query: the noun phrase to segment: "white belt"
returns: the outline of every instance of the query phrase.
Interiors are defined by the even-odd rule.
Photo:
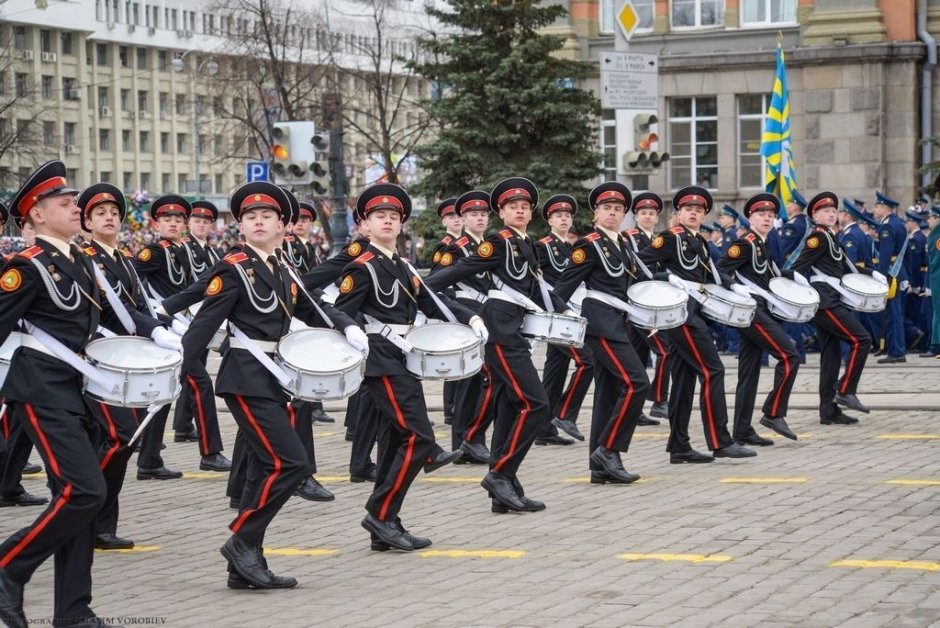
[[[414,326],[409,324],[393,324],[377,322],[373,323],[367,322],[364,327],[365,332],[368,334],[381,334],[386,327],[391,331],[401,336],[407,335],[412,330]]]
[[[460,298],[474,301],[479,303],[483,303],[487,300],[487,296],[477,291],[470,292],[463,290],[458,290],[455,294],[456,298]]]
[[[272,354],[276,352],[277,341],[267,341],[252,339],[252,342],[260,348],[263,352]],[[248,348],[237,338],[233,336],[229,336],[229,346],[232,348],[243,349],[247,350]]]
[[[501,290],[494,289],[490,289],[487,294],[487,299],[494,299],[504,301],[514,305],[521,308],[525,308],[525,306],[509,296]]]
[[[52,351],[29,334],[23,333],[25,334],[21,334],[21,346],[26,347],[50,356],[58,358]]]
[[[630,304],[622,299],[594,289],[586,289],[585,298],[594,299],[622,312],[629,314],[630,312]]]

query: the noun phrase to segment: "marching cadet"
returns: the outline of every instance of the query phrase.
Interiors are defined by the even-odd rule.
[[[738,214],[729,204],[724,204],[718,216],[718,223],[721,230],[722,236],[720,248],[723,253],[737,238],[737,222]]]
[[[741,344],[738,362],[738,379],[732,436],[739,444],[763,446],[773,445],[773,441],[762,437],[755,432],[751,424],[760,372],[762,353],[767,352],[778,361],[775,371],[774,384],[763,405],[763,414],[760,423],[787,438],[796,440],[798,436],[790,430],[785,420],[790,396],[799,367],[798,355],[791,340],[783,330],[779,322],[770,315],[766,300],[752,291],[751,295],[758,304],[751,327],[739,328]],[[770,279],[782,275],[771,255],[767,239],[780,210],[780,201],[775,195],[763,193],[752,197],[744,204],[744,215],[751,225],[745,237],[736,240],[727,248],[717,267],[730,276],[737,276],[765,291],[770,291]],[[798,282],[809,285],[804,276],[787,273]]]
[[[558,429],[583,442],[584,437],[577,427],[576,422],[581,406],[593,379],[593,357],[589,348],[564,347],[550,343],[547,348],[542,382],[550,406],[552,419],[535,441],[535,445],[570,445],[575,441],[559,436]],[[577,209],[577,202],[571,195],[559,194],[548,198],[542,208],[542,216],[549,225],[551,233],[535,243],[542,274],[549,286],[556,285],[565,269],[570,265],[571,246],[567,241],[567,235]],[[566,390],[565,383],[569,364],[573,358],[576,365]]]
[[[712,259],[719,259],[722,251],[721,247],[723,239],[723,233],[720,227],[717,223],[707,224],[709,223],[703,223],[700,228],[700,231],[707,240],[707,249]]]
[[[926,284],[927,259],[926,236],[921,230],[924,217],[908,209],[905,224],[908,235],[906,246],[907,250],[904,260],[909,279],[909,287],[904,296],[905,326],[905,334],[908,339],[908,348],[914,351],[918,351],[926,333],[922,330],[921,309],[922,294]]]
[[[876,191],[876,201],[873,209],[876,219],[879,223],[878,234],[878,271],[889,278],[889,288],[888,301],[884,316],[885,357],[878,359],[877,363],[905,363],[907,344],[905,336],[903,296],[909,286],[909,279],[902,260],[906,252],[907,234],[903,221],[894,213],[899,203]]]
[[[445,234],[437,246],[432,256],[431,272],[440,267],[440,263],[447,248],[462,236],[463,220],[455,206],[456,198],[450,197],[441,201],[437,207],[437,213],[445,230]],[[452,425],[454,415],[456,411],[456,393],[458,382],[454,381],[444,381],[443,388],[444,424]],[[445,293],[451,298],[455,298],[454,290],[450,290]]]
[[[940,207],[935,205],[930,208],[927,218],[928,225],[930,229],[927,242],[928,256],[928,275],[926,297],[930,300],[932,311],[930,339],[924,357],[940,355]],[[932,296],[937,293],[937,297]]]
[[[99,279],[102,306],[101,321],[103,327],[118,335],[135,335],[152,338],[159,346],[179,351],[182,347],[178,336],[166,329],[163,324],[149,309],[139,281],[134,273],[131,255],[117,248],[117,234],[126,215],[126,202],[123,193],[116,187],[107,183],[98,183],[85,189],[78,198],[77,204],[81,211],[82,228],[92,235],[84,251],[98,268],[108,288],[104,287]],[[95,548],[107,550],[134,548],[134,542],[117,536],[118,500],[123,484],[128,462],[133,452],[127,445],[138,427],[141,419],[136,408],[114,406],[89,397],[86,404],[101,428],[100,464],[107,486],[107,498],[95,521]],[[111,295],[105,294],[109,288]]]
[[[265,532],[271,521],[311,468],[303,445],[289,419],[288,396],[272,373],[250,350],[271,355],[278,340],[288,332],[292,315],[316,326],[329,325],[307,299],[298,300],[298,288],[274,253],[281,242],[291,209],[287,193],[267,181],[244,184],[233,193],[229,205],[246,241],[241,252],[230,254],[212,269],[203,304],[184,336],[183,378],[193,368],[224,320],[242,332],[254,347],[230,335],[217,378],[217,392],[224,400],[244,436],[249,450],[245,505],[230,526],[232,534],[220,550],[229,563],[229,587],[235,589],[260,588],[289,588],[297,585],[295,578],[274,575],[268,568],[262,551]],[[321,306],[353,346],[365,352],[369,349],[364,334],[349,318],[328,306]]]
[[[486,445],[485,433],[493,420],[495,386],[488,368],[485,363],[480,372],[473,376],[456,381],[452,438],[453,449],[462,449],[464,455],[454,463],[488,464],[490,452]],[[489,193],[482,191],[470,191],[457,198],[454,205],[464,221],[464,234],[444,250],[437,269],[449,267],[464,257],[472,256],[483,240],[489,219]],[[469,277],[458,283],[455,295],[457,302],[476,314],[481,314],[491,284],[489,274],[484,272]]]
[[[621,183],[607,182],[595,187],[589,194],[589,205],[594,211],[594,229],[576,243],[571,255],[571,266],[565,270],[555,288],[555,295],[566,301],[583,281],[588,290],[582,304],[582,315],[588,320],[585,341],[594,357],[595,392],[589,445],[590,457],[591,483],[629,484],[639,479],[639,475],[626,471],[620,455],[627,452],[644,405],[649,382],[646,370],[629,339],[626,311],[628,298],[627,289],[636,280],[639,270],[631,249],[618,230],[631,203],[631,191]]]
[[[431,295],[410,265],[401,260],[395,249],[397,239],[411,212],[411,200],[403,189],[393,184],[376,184],[363,191],[357,199],[357,209],[363,221],[369,223],[370,243],[366,250],[345,269],[336,306],[350,316],[364,315],[369,341],[369,350],[364,381],[382,416],[380,456],[375,487],[366,504],[367,514],[361,525],[372,534],[372,550],[381,551],[396,549],[410,551],[429,546],[431,540],[411,535],[400,521],[399,514],[407,490],[422,467],[431,461],[436,439],[428,417],[421,381],[405,368],[402,350],[389,337],[406,335],[412,327],[419,308],[430,318],[449,318],[445,309],[449,307],[460,322],[470,325],[485,342],[487,332],[480,317],[445,297],[439,298]],[[438,466],[452,462],[461,456],[460,450],[443,454]]]
[[[192,210],[188,220],[188,237],[181,239],[182,249],[186,254],[189,264],[192,283],[207,276],[211,268],[221,258],[208,242],[208,234],[218,217],[218,208],[210,201],[200,200],[191,203]],[[175,406],[173,423],[174,435],[174,442],[199,442],[199,436],[194,427],[194,396],[192,387],[185,386]],[[205,366],[208,356],[208,351],[201,358],[200,362]]]
[[[654,376],[649,389],[648,398],[653,403],[649,416],[659,418],[668,418],[669,361],[666,341],[658,334],[644,333],[632,325],[628,325],[627,330],[635,350],[642,364],[648,364],[651,351],[656,357],[654,368]],[[651,243],[664,205],[663,200],[654,192],[644,192],[634,196],[631,209],[637,226],[622,232],[636,255]],[[659,422],[641,413],[638,425],[658,425]]]
[[[846,425],[857,423],[858,419],[842,413],[840,404],[867,414],[869,410],[860,401],[856,395],[859,381],[871,348],[871,338],[859,322],[842,303],[838,292],[823,281],[814,281],[813,286],[820,295],[819,309],[811,322],[815,325],[821,349],[819,390],[820,396],[820,422],[825,425],[834,424]],[[814,227],[793,266],[794,270],[804,275],[813,269],[837,279],[854,270],[881,278],[882,274],[863,268],[853,269],[831,228],[836,222],[838,198],[833,192],[824,191],[813,197],[808,204],[807,213]],[[848,342],[850,348],[843,377],[839,380],[840,356],[840,341]]]
[[[516,474],[524,457],[550,418],[548,402],[537,371],[532,362],[531,347],[520,331],[526,311],[537,303],[560,312],[568,311],[567,304],[549,291],[540,289],[541,276],[534,244],[524,231],[532,219],[533,207],[538,203],[538,192],[533,182],[521,177],[513,177],[499,182],[490,194],[490,209],[500,214],[504,227],[489,235],[478,247],[475,256],[462,258],[458,263],[429,277],[428,284],[433,290],[449,286],[476,274],[489,271],[494,281],[481,315],[492,335],[485,351],[485,359],[498,391],[490,460],[490,471],[481,482],[492,498],[492,512],[499,513],[514,511],[540,511],[546,507],[543,502],[527,498]]]
[[[147,297],[159,302],[183,290],[192,283],[192,270],[189,264],[189,257],[181,245],[184,225],[191,213],[192,207],[186,199],[177,195],[165,195],[153,201],[150,209],[152,224],[160,236],[159,240],[140,250],[135,260],[135,269],[149,293]],[[200,470],[229,471],[232,464],[221,454],[222,446],[212,381],[204,367],[191,370],[183,384],[183,390],[191,389],[199,428]],[[137,476],[138,480],[163,480],[182,478],[182,472],[167,469],[160,453],[169,406],[162,408],[146,429],[141,439]],[[155,308],[159,314],[167,315],[159,305]]]
[[[701,381],[700,406],[706,442],[715,457],[741,458],[757,456],[755,452],[734,442],[727,429],[727,409],[724,385],[724,366],[712,341],[698,302],[690,297],[688,305],[688,318],[684,324],[672,329],[660,331],[670,342],[671,373],[673,384],[668,404],[669,410],[670,436],[667,446],[671,463],[710,463],[715,459],[691,448],[688,432],[696,377]],[[660,233],[649,246],[640,252],[639,257],[646,265],[656,264],[680,279],[701,284],[714,282],[717,273],[703,237],[698,232],[702,222],[712,206],[712,197],[706,189],[696,186],[689,186],[679,190],[672,199],[679,225]]]
[[[33,523],[13,534],[0,545],[0,619],[9,626],[27,627],[23,604],[23,588],[38,567],[54,554],[54,616],[60,625],[103,626],[88,605],[92,597],[91,569],[94,551],[94,517],[105,502],[107,489],[91,434],[95,427],[83,400],[83,375],[64,358],[82,361],[75,353],[82,352],[97,330],[101,307],[90,258],[69,242],[81,229],[80,212],[73,197],[78,192],[67,184],[65,164],[55,159],[40,166],[24,183],[12,199],[10,210],[18,223],[31,223],[36,231],[36,244],[11,258],[0,277],[0,345],[23,319],[27,322],[29,334],[23,337],[23,345],[15,351],[0,395],[12,403],[12,411],[41,456],[48,475],[53,500]]]
[[[292,232],[285,236],[282,248],[286,261],[301,274],[308,272],[320,263],[319,255],[314,247],[309,241],[309,236],[315,217],[315,209],[312,203],[308,201],[299,201],[299,215],[292,227]]]

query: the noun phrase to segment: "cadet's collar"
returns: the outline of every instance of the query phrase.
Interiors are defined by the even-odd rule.
[[[654,236],[654,232],[652,231],[646,231],[641,228],[639,228],[641,232],[645,234],[648,238],[652,240]]]
[[[465,233],[474,243],[478,244],[482,242],[483,240],[483,236],[477,236],[471,232],[470,231],[466,231]]]
[[[72,244],[68,241],[62,240],[53,236],[45,235],[40,235],[36,234],[36,240],[40,239],[52,245],[62,254],[67,257],[71,257],[70,245]]]
[[[268,262],[268,257],[275,254],[274,251],[267,252],[257,247],[252,245],[246,241],[244,245],[254,251],[261,261],[267,264]]]
[[[551,231],[551,235],[555,236],[555,237],[564,242],[567,238],[567,234],[560,234],[554,231]]]
[[[451,236],[451,237],[455,239],[459,239],[462,235],[461,232],[454,233],[446,230],[446,234]]]
[[[523,239],[528,239],[528,237],[526,233],[517,229],[514,227],[507,225],[507,227],[517,234],[517,235]]]
[[[391,260],[397,252],[387,249],[381,246],[375,242],[370,242],[371,246],[375,248],[381,253],[387,256]]]
[[[113,258],[116,250],[116,248],[108,245],[98,240],[93,240],[93,242],[102,248],[106,255]]]
[[[207,241],[201,240],[198,238],[192,235],[190,235],[191,239],[201,246],[203,249],[208,248],[207,245]]]
[[[619,233],[612,231],[607,230],[599,225],[595,225],[597,229],[607,236],[612,242],[619,243]]]

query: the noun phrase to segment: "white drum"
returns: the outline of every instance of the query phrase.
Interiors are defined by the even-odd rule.
[[[293,378],[287,389],[292,396],[305,401],[339,400],[350,396],[360,388],[365,370],[365,361],[361,352],[350,345],[343,334],[337,330],[309,328],[291,332],[278,341],[274,361]]]
[[[677,327],[685,323],[688,313],[687,307],[688,295],[685,291],[667,282],[655,280],[637,282],[629,287],[627,293],[632,307],[628,314],[629,321],[636,326],[645,329],[669,329]]]
[[[0,348],[0,386],[2,386],[10,369],[12,357],[15,351],[21,344],[22,335],[20,332],[12,331],[4,342]]]
[[[707,294],[705,299],[702,303],[702,311],[705,316],[717,322],[734,327],[747,327],[751,325],[756,311],[756,301],[749,296],[743,296],[715,284],[704,284],[704,289]]]
[[[850,273],[843,276],[841,280],[841,301],[850,309],[862,312],[879,312],[885,309],[887,301],[888,286],[871,276],[859,273]]]
[[[581,283],[576,289],[568,301],[569,305],[574,312],[580,316],[581,314],[583,301],[587,293],[587,289],[584,283]]]
[[[797,323],[802,323],[811,320],[816,313],[820,301],[818,292],[814,288],[799,283],[791,279],[783,277],[773,277],[769,283],[770,291],[778,302],[768,300],[768,309],[772,315],[782,320]]]
[[[85,380],[85,392],[90,396],[111,405],[126,407],[146,407],[152,404],[168,404],[174,401],[179,394],[182,357],[180,352],[159,347],[152,340],[131,336],[117,336],[95,340],[86,345],[85,352],[89,362],[101,371],[113,377],[122,384],[116,392],[108,390],[92,380]]]
[[[559,313],[539,312],[527,312],[524,317],[522,326],[520,330],[521,335],[554,344],[579,348],[583,346],[584,338],[586,332],[587,320],[579,316],[572,316]]]
[[[467,378],[479,372],[483,364],[483,344],[469,326],[457,323],[441,322],[416,327],[405,336],[405,340],[415,348],[404,356],[406,369],[421,379],[450,381]]]

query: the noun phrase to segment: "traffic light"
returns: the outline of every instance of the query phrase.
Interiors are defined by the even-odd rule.
[[[290,159],[290,127],[283,123],[275,123],[272,133],[272,141],[270,149],[271,159],[271,170],[276,177],[284,178],[287,174],[287,170]]]
[[[668,161],[670,157],[669,152],[658,152],[658,119],[656,115],[644,113],[634,115],[634,136],[635,150],[627,152],[624,156],[624,161],[630,169],[643,170],[658,169],[662,162]]]
[[[318,195],[325,195],[329,192],[330,174],[329,156],[330,144],[330,133],[327,131],[321,131],[314,134],[310,142],[314,150],[314,159],[310,167],[312,176],[311,185],[313,192]]]
[[[298,186],[311,184],[314,177],[311,168],[315,158],[315,151],[312,140],[316,133],[315,124],[311,121],[274,122],[271,139],[271,170],[274,176],[274,182],[279,185],[291,185]]]

